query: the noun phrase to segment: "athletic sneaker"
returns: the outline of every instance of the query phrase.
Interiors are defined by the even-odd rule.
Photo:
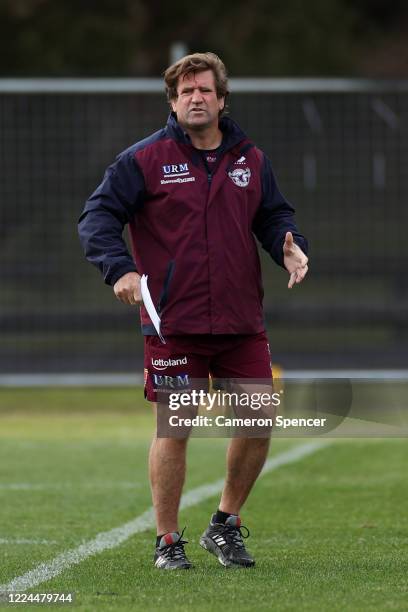
[[[156,568],[168,570],[185,569],[189,569],[192,567],[192,563],[187,559],[184,549],[184,545],[188,543],[186,540],[182,540],[183,531],[181,534],[174,532],[165,534],[161,539],[159,545],[156,549],[154,557],[154,564]]]
[[[221,564],[226,567],[251,567],[255,565],[255,561],[247,551],[243,542],[243,538],[249,537],[249,530],[241,524],[239,516],[232,515],[227,519],[225,524],[215,522],[215,514],[214,514],[208,527],[200,539],[200,545],[205,549],[216,556]],[[246,529],[246,535],[243,536],[242,529]]]

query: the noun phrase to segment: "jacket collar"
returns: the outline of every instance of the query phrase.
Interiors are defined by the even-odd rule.
[[[223,138],[221,147],[224,152],[234,147],[243,141],[248,139],[242,129],[229,117],[225,116],[220,119],[219,126],[223,134]],[[192,146],[191,140],[188,134],[184,132],[184,131],[178,122],[176,114],[173,111],[168,118],[166,130],[169,137],[181,143]]]

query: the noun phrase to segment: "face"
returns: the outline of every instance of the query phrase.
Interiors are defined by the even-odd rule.
[[[224,98],[217,98],[214,75],[211,69],[200,72],[187,74],[179,77],[177,88],[178,97],[171,102],[172,109],[177,115],[178,122],[186,129],[197,130],[201,130],[218,125],[219,111],[224,108]]]

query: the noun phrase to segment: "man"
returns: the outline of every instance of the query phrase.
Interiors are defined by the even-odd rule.
[[[161,318],[161,330],[165,343],[158,336],[145,308],[141,306],[142,331],[145,337],[145,396],[154,403],[163,380],[182,385],[191,379],[208,379],[208,375],[221,378],[271,379],[269,350],[263,322],[261,270],[254,235],[277,263],[289,271],[289,288],[302,281],[308,271],[307,244],[294,223],[294,211],[278,190],[269,161],[232,120],[223,116],[228,90],[225,66],[213,53],[196,53],[182,58],[165,71],[166,90],[172,112],[166,127],[124,151],[108,169],[102,182],[87,202],[79,223],[79,233],[88,259],[99,268],[118,299],[126,304],[141,305],[141,274],[148,275],[149,289]],[[225,566],[251,567],[255,562],[243,544],[239,512],[263,466],[268,450],[269,438],[232,438],[227,452],[227,475],[219,506],[199,542]],[[186,543],[178,529],[178,510],[185,474],[186,438],[156,436],[150,449],[149,470],[157,527],[155,566],[161,569],[187,569],[192,567],[183,548]],[[133,255],[129,256],[122,234],[125,224],[129,224]]]

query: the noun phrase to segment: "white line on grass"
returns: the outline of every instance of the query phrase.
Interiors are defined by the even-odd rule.
[[[28,491],[59,490],[63,490],[67,488],[84,489],[108,489],[112,488],[125,489],[133,489],[141,487],[141,483],[124,481],[123,482],[117,481],[119,482],[95,482],[79,484],[73,482],[51,483],[0,483],[0,491],[4,490],[11,491]]]
[[[43,545],[56,544],[59,542],[55,540],[38,539],[18,538],[0,538],[0,544],[7,544],[14,545],[18,544],[27,545],[25,544],[34,545]]]
[[[43,484],[23,483],[0,483],[0,490],[5,490],[12,491],[14,490],[19,491],[23,491],[27,490],[29,491],[40,490],[44,490],[45,486]]]
[[[134,535],[144,531],[154,526],[154,513],[152,507],[136,518],[116,528],[98,534],[92,539],[73,549],[63,552],[48,562],[42,563],[26,573],[13,579],[7,584],[0,585],[0,591],[24,591],[32,588],[57,576],[72,566],[78,564],[91,556],[116,547]],[[326,445],[324,443],[316,441],[300,445],[267,460],[262,471],[263,474],[273,471],[281,466],[293,463],[315,452]],[[180,508],[184,509],[196,505],[204,500],[220,493],[224,484],[224,478],[212,483],[200,486],[187,492],[182,496]]]

